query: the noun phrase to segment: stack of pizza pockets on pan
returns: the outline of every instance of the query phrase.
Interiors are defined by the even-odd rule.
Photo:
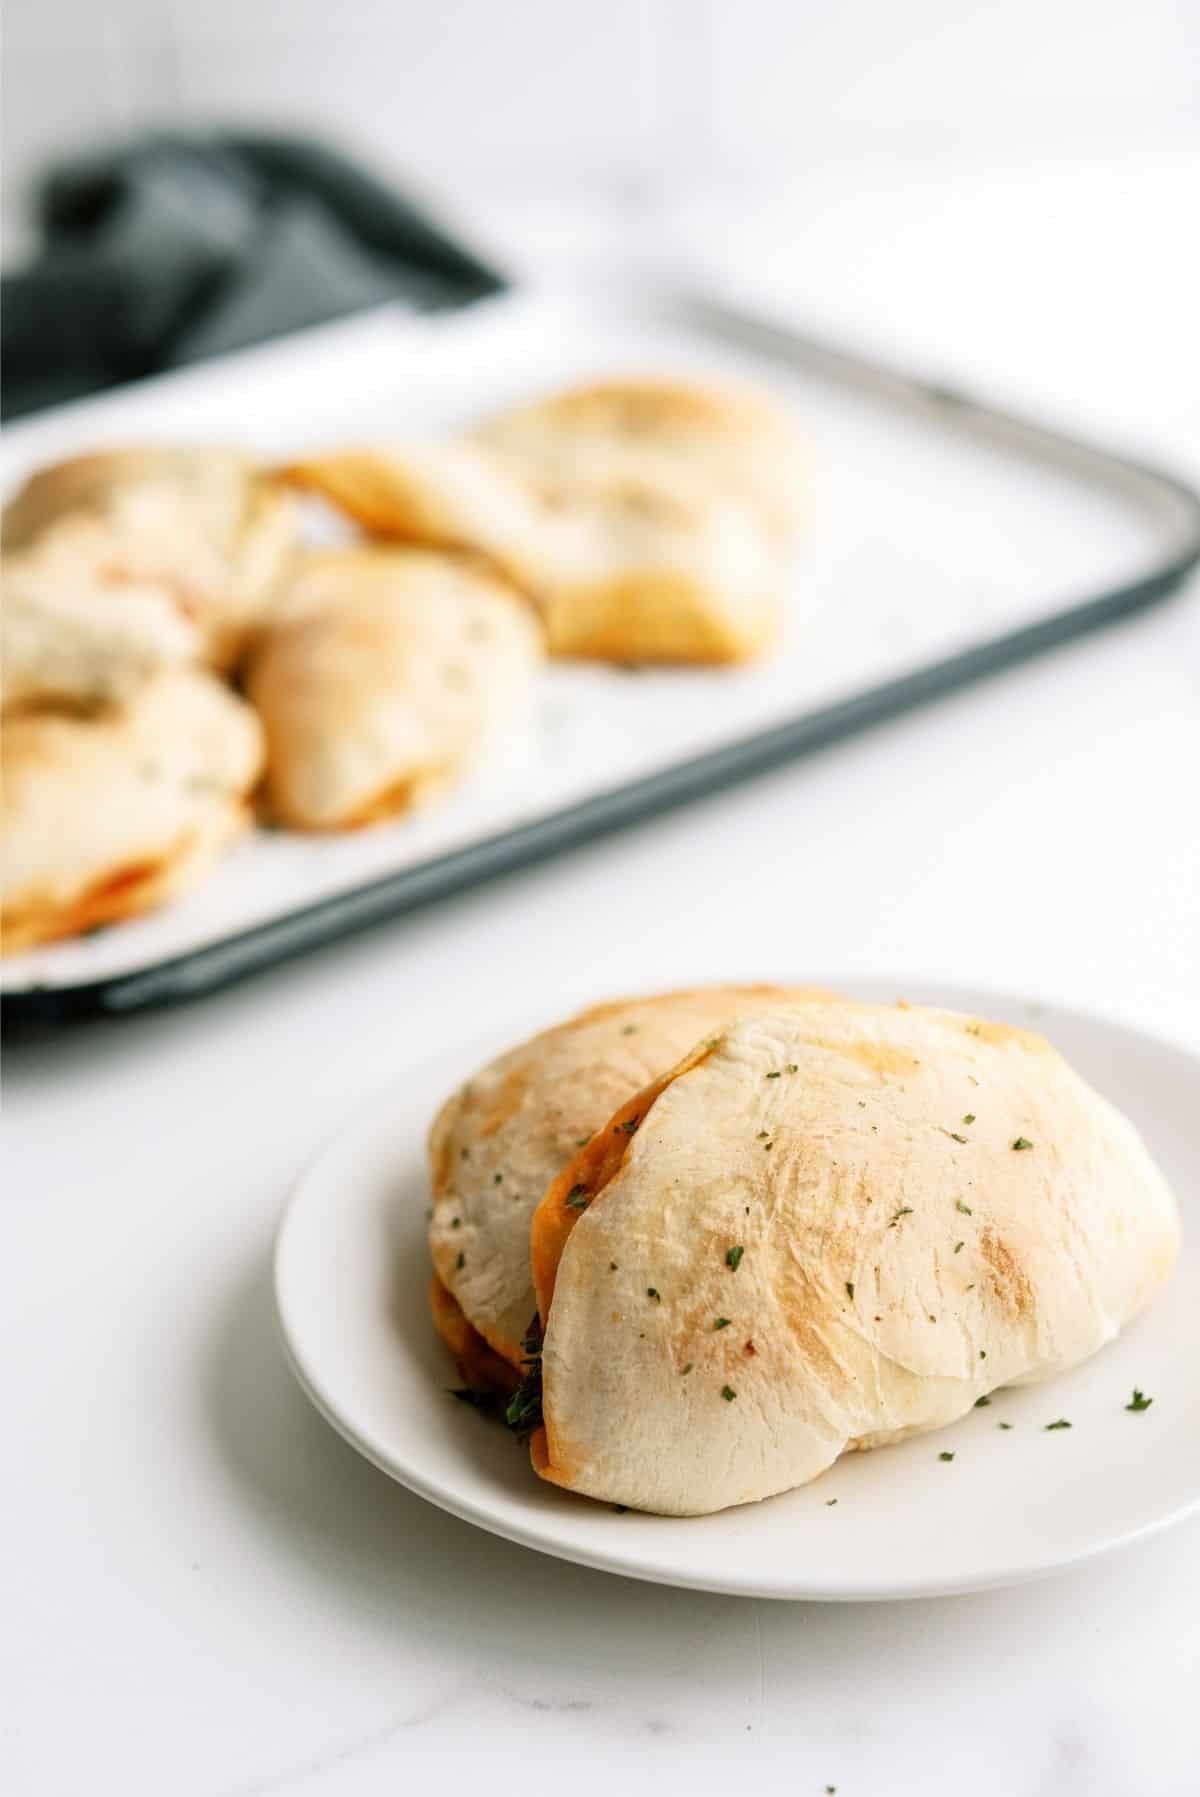
[[[792,424],[772,402],[752,394],[660,381],[615,382],[565,391],[497,415],[458,437],[316,451],[280,469],[282,478],[329,503],[369,539],[348,550],[312,558],[257,648],[246,687],[268,731],[268,796],[276,817],[293,828],[346,828],[424,803],[477,762],[531,709],[532,677],[542,656],[682,664],[738,662],[760,654],[777,636],[803,485],[803,466]]]
[[[758,656],[777,638],[803,487],[803,463],[790,420],[765,397],[680,382],[636,379],[571,389],[500,414],[452,440],[334,451],[271,470],[233,449],[143,445],[82,455],[35,473],[4,511],[3,696],[6,793],[0,914],[4,951],[15,952],[134,916],[192,888],[257,816],[281,829],[329,833],[380,824],[434,802],[513,743],[532,720],[537,674],[547,654],[626,662],[725,664]],[[359,540],[335,549],[305,547],[298,489],[322,495],[354,522]]]
[[[136,915],[193,886],[251,822],[250,798],[264,765],[263,732],[255,714],[229,683],[251,635],[270,605],[294,551],[297,507],[290,493],[233,450],[147,447],[86,454],[33,475],[4,512],[3,679],[3,867],[0,918],[4,952],[12,953]]]
[[[502,1406],[543,1479],[589,1497],[667,1515],[698,1515],[774,1495],[813,1480],[841,1456],[954,1423],[997,1387],[1046,1380],[1092,1356],[1148,1304],[1169,1276],[1180,1247],[1178,1206],[1133,1127],[1035,1033],[944,1010],[857,1002],[821,992],[767,987],[717,987],[598,1006],[488,1064],[444,1104],[431,1129],[433,1318],[471,1392]]]
[[[487,571],[438,552],[364,545],[318,552],[302,547],[297,495],[279,478],[236,451],[148,447],[87,455],[34,474],[6,509],[3,626],[4,885],[3,946],[10,953],[131,917],[192,888],[254,820],[256,788],[272,822],[302,830],[351,830],[407,811],[462,776],[529,705],[533,674],[543,658],[539,627],[528,606]]]

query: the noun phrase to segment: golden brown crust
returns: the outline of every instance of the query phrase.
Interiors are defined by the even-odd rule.
[[[425,490],[416,480],[406,480],[403,464],[380,449],[348,448],[312,456],[282,466],[280,476],[301,490],[326,500],[369,533],[382,537],[454,547],[455,530],[437,513],[427,506]]]
[[[0,610],[0,690],[5,714],[39,705],[93,706],[125,700],[149,677],[164,669],[199,661],[205,648],[202,631],[175,591],[156,579],[133,580],[109,565],[110,535],[98,518],[67,516],[47,529],[31,547],[5,553],[3,606]]]
[[[138,914],[189,888],[248,823],[247,799],[262,767],[262,734],[252,710],[211,676],[191,670],[161,674],[146,682],[127,704],[92,715],[39,711],[6,720],[3,741],[5,805],[0,827],[3,855],[0,919],[4,953],[12,953]]]
[[[699,602],[696,580],[687,573],[648,567],[583,587],[543,595],[543,615],[551,653],[560,657],[654,664],[731,665],[755,658],[769,648],[777,633],[780,613],[769,597],[732,615],[718,607]]]
[[[234,525],[247,504],[249,489],[258,476],[254,461],[239,451],[205,446],[129,445],[105,450],[87,452],[35,470],[4,507],[2,526],[5,549],[27,546],[64,515],[83,512],[105,513],[118,492],[161,483],[173,486],[217,535]]]
[[[66,538],[83,574],[95,589],[119,597],[124,587],[157,594],[163,606],[197,631],[196,656],[223,670],[234,667],[248,634],[268,610],[296,544],[298,519],[293,495],[240,452],[218,448],[163,445],[122,448],[78,456],[32,474],[4,511],[4,549],[34,552],[52,539]]]
[[[398,541],[475,555],[537,606],[552,656],[667,663],[732,663],[754,658],[773,642],[780,627],[784,562],[776,545],[743,504],[674,468],[593,462],[536,482],[466,446],[420,446],[336,451],[287,470],[290,479],[326,496],[365,528]]]
[[[800,462],[790,421],[771,403],[753,395],[725,394],[668,382],[612,382],[561,393],[501,415],[456,442],[345,448],[306,458],[283,471],[293,483],[327,497],[368,530],[408,542],[476,552],[538,606],[553,655],[624,661],[717,664],[749,660],[770,647],[780,628],[787,550],[795,529]]]
[[[267,793],[274,815],[296,829],[323,831],[367,828],[426,802],[473,767],[520,721],[532,698],[531,681],[541,654],[537,627],[526,609],[481,570],[434,552],[374,548],[320,554],[303,563],[272,627],[263,635],[251,663],[246,687],[264,722],[268,741]]]
[[[3,509],[2,524],[3,544],[6,552],[29,546],[49,527],[70,512],[99,509],[115,485],[144,479],[149,474],[157,474],[162,468],[161,452],[132,447],[89,452],[40,468],[30,475]]]
[[[683,467],[751,504],[775,533],[790,538],[804,515],[808,465],[790,416],[767,394],[747,388],[721,387],[661,377],[631,376],[600,381],[550,394],[490,418],[473,433],[474,439],[533,470],[585,463],[600,454],[636,458],[643,466],[652,455]]]

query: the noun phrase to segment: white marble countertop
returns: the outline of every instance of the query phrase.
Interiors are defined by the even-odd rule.
[[[566,1783],[579,1790],[739,1789],[838,1796],[1192,1797],[1200,1764],[1200,1523],[1028,1589],[941,1602],[837,1608],[733,1600],[638,1585],[539,1558],[451,1520],[387,1482],[320,1421],[289,1377],[275,1334],[267,1271],[271,1239],[291,1178],[357,1101],[464,1028],[629,988],[732,973],[895,972],[916,996],[922,974],[1006,985],[1104,1010],[1200,1046],[1200,830],[1200,592],[1019,672],[685,813],[460,899],[191,1008],[12,1047],[8,1062],[0,1361],[5,1393],[0,1515],[0,1788],[16,1797],[119,1791],[125,1797],[378,1797],[416,1789]],[[1194,379],[1195,261],[1161,234],[1161,304],[1116,256],[1108,287],[1082,252],[1064,261],[1013,341],[1013,286],[955,310],[901,269],[894,308],[877,292],[875,340],[909,345],[1200,473],[1200,398]],[[796,304],[829,314],[836,284],[819,256],[820,282],[793,272]],[[845,270],[846,306],[864,332],[872,323],[860,280]],[[1053,239],[1054,192],[1028,228],[1043,250]],[[961,291],[972,256],[958,219],[952,264]],[[852,229],[831,201],[818,215],[830,243]],[[713,235],[679,214],[676,247]],[[1144,190],[1164,199],[1162,166]]]

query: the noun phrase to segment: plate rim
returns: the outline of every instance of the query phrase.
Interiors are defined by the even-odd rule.
[[[291,1374],[323,1420],[372,1465],[425,1502],[492,1535],[554,1559],[642,1582],[723,1595],[788,1602],[861,1603],[932,1599],[1014,1587],[1063,1573],[1157,1536],[1200,1511],[1200,1489],[1152,1519],[1129,1526],[1064,1555],[1058,1549],[1027,1557],[1021,1564],[974,1577],[896,1579],[883,1588],[834,1586],[777,1576],[767,1583],[751,1575],[729,1579],[716,1568],[709,1574],[637,1562],[601,1546],[548,1539],[534,1527],[499,1516],[483,1502],[459,1494],[407,1464],[387,1456],[343,1414],[294,1336],[287,1284],[289,1244],[312,1191],[322,1192],[320,1177],[327,1163],[378,1127],[379,1114],[396,1087],[394,1076],[354,1106],[308,1159],[293,1181],[273,1238],[271,1276],[277,1335]],[[855,973],[845,977],[809,971],[803,981],[879,1000],[880,990],[922,989],[921,1003],[974,1012],[980,997],[1023,1011],[1034,1007],[1086,1027],[1111,1031],[1200,1067],[1200,1050],[1169,1033],[1160,1033],[1101,1010],[1048,998],[1033,998],[1016,990],[949,980]],[[513,1043],[546,1026],[530,1011],[515,1028],[504,1027],[503,1039]],[[479,1043],[501,1035],[498,1031],[473,1039],[464,1052],[469,1062]]]

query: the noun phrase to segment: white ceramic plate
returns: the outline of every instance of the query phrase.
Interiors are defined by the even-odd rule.
[[[1001,1393],[955,1426],[890,1448],[846,1457],[814,1484],[768,1501],[700,1519],[666,1519],[612,1509],[544,1485],[531,1473],[525,1451],[502,1427],[445,1394],[459,1380],[429,1321],[424,1134],[437,1103],[500,1043],[470,1044],[448,1062],[405,1069],[403,1079],[349,1124],[302,1177],[278,1236],[275,1270],[277,1301],[287,1350],[301,1383],[327,1419],[367,1457],[410,1489],[463,1519],[550,1555],[640,1578],[725,1593],[845,1601],[938,1595],[1003,1585],[1049,1573],[1155,1532],[1200,1507],[1200,1213],[1195,1187],[1200,1155],[1200,1060],[1181,1049],[1101,1019],[989,993],[902,981],[864,984],[812,974],[805,979],[865,996],[910,998],[1041,1028],[1089,1080],[1132,1116],[1179,1194],[1185,1219],[1185,1254],[1173,1281],[1150,1311],[1088,1365],[1048,1385]],[[1135,1385],[1154,1398],[1148,1411],[1126,1411]],[[1065,1415],[1072,1429],[1048,1431],[1046,1425]]]

